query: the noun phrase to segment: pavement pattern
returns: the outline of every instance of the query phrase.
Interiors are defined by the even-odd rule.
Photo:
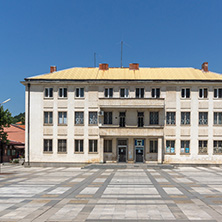
[[[0,175],[0,221],[38,222],[49,221],[86,221],[90,222],[127,221],[210,221],[222,221],[222,168],[218,167],[181,167],[173,169],[145,169],[141,168],[131,169],[93,169],[67,168],[63,167],[57,168],[50,167],[44,168],[36,167],[26,168],[21,166],[6,165],[2,167]]]

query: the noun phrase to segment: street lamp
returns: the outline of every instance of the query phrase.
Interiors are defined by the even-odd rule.
[[[6,100],[1,103],[0,104],[1,105],[10,101],[11,99],[10,98]]]

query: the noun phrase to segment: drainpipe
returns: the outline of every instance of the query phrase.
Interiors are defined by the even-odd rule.
[[[30,166],[30,83],[28,83],[28,136],[27,141],[28,139],[28,145],[27,143],[28,147],[28,154],[27,152],[28,156],[28,166]]]

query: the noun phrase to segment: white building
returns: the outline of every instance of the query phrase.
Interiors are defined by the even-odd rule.
[[[222,75],[208,71],[208,63],[203,63],[201,70],[192,68],[139,68],[139,64],[130,64],[129,68],[109,68],[107,64],[100,64],[99,68],[74,68],[56,71],[56,67],[51,67],[50,73],[29,78],[22,82],[26,87],[26,161],[32,165],[63,164],[102,162],[126,162],[131,163],[135,162],[182,163],[203,163],[211,164],[222,164]]]

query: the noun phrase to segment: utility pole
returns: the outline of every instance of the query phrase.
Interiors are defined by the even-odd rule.
[[[123,50],[123,41],[121,41],[121,68],[123,68],[122,63]]]
[[[94,67],[96,67],[96,53],[94,51]]]

